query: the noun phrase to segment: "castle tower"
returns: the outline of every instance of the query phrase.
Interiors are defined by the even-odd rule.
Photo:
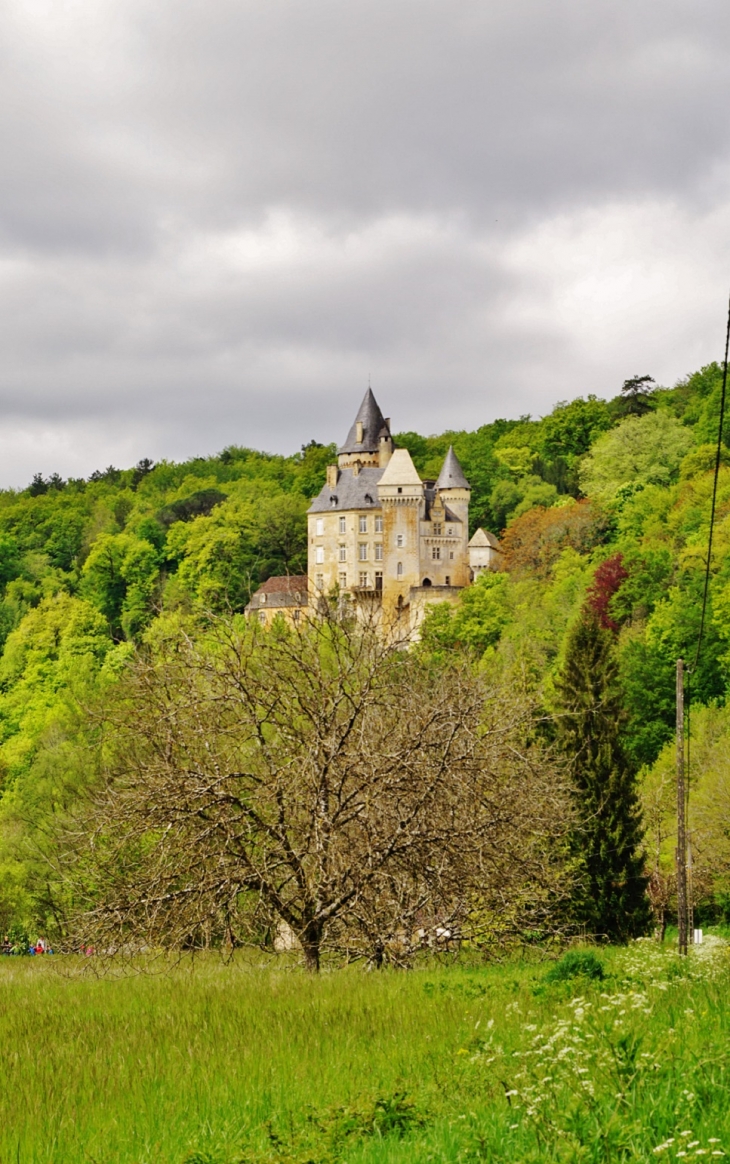
[[[371,389],[368,388],[354,422],[343,445],[338,451],[338,468],[363,467],[385,467],[393,450],[393,443],[390,432],[390,421],[384,418]]]
[[[450,446],[434,488],[434,499],[430,507],[431,527],[432,538],[438,528],[444,535],[449,534],[449,544],[443,546],[444,561],[449,563],[443,574],[448,575],[449,585],[453,587],[467,587],[470,581],[468,555],[470,486],[452,446]]]
[[[383,517],[384,569],[383,574],[383,618],[390,625],[397,619],[406,615],[411,588],[420,586],[420,528],[425,512],[425,489],[407,449],[394,449],[378,483],[378,495]]]

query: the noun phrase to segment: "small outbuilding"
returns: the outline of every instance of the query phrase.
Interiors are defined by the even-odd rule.
[[[264,626],[268,627],[277,614],[281,614],[291,622],[298,623],[308,605],[308,575],[300,575],[294,576],[286,575],[270,577],[254,593],[245,609],[246,615],[257,619]]]
[[[469,565],[472,582],[481,574],[488,570],[498,570],[502,569],[503,554],[499,540],[491,533],[479,527],[468,544]]]

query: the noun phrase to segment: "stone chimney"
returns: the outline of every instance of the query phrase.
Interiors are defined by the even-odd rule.
[[[388,464],[391,458],[393,450],[393,444],[392,439],[388,436],[382,435],[379,441],[379,466],[384,469]]]

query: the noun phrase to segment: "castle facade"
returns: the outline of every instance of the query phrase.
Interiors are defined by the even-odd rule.
[[[499,568],[500,550],[496,538],[481,529],[469,540],[469,515],[470,487],[453,448],[449,448],[437,480],[421,480],[407,448],[395,448],[388,419],[384,418],[372,392],[369,388],[334,465],[328,467],[325,485],[308,510],[308,572],[306,582],[309,608],[334,593],[351,601],[356,610],[407,634],[416,635],[428,603],[455,600],[482,570]],[[268,622],[275,612],[270,600],[261,602],[263,587],[252,598],[248,611],[260,610],[261,622]],[[289,610],[289,603],[282,605],[282,614]]]

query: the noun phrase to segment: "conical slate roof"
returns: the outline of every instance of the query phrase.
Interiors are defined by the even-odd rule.
[[[450,446],[440,473],[435,486],[435,490],[459,488],[469,489],[470,487],[459,461],[453,449],[453,446]]]
[[[379,448],[379,440],[381,435],[390,435],[388,426],[370,388],[368,388],[354,422],[343,445],[339,450],[339,454],[363,452],[377,452]],[[363,438],[361,442],[357,442],[357,428],[358,422],[362,423],[363,429]]]

